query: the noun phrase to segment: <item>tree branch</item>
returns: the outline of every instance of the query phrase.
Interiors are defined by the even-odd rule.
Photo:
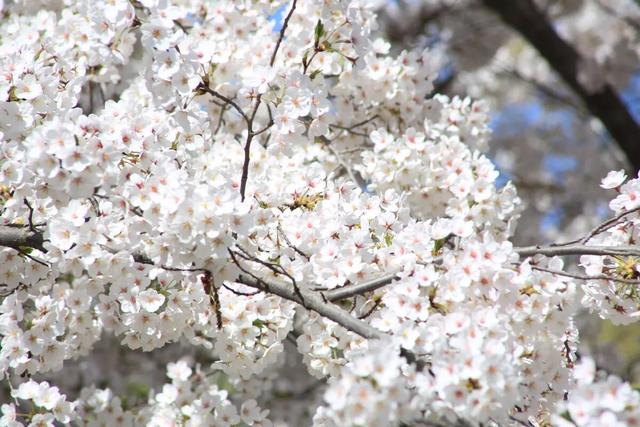
[[[392,283],[394,279],[397,279],[396,274],[389,274],[369,281],[356,284],[348,285],[330,290],[322,292],[322,294],[327,301],[333,302],[345,299],[368,292],[376,290]]]
[[[302,304],[307,308],[333,321],[365,338],[372,339],[381,339],[384,334],[329,302],[324,300],[318,293],[299,288],[295,289],[288,283],[283,283],[276,280],[240,275],[238,282],[250,287],[263,291],[269,292],[291,301]],[[44,240],[41,232],[30,230],[26,227],[0,226],[0,246],[9,247],[20,251],[22,247],[31,247],[46,252],[42,245]],[[178,268],[162,265],[157,267],[170,271],[201,272],[207,273],[207,269],[199,268]],[[152,260],[142,254],[133,254],[134,260],[142,264],[155,265]],[[343,298],[334,298],[334,302]]]
[[[428,25],[447,13],[454,7],[452,6],[446,5],[433,9],[426,7],[421,7],[417,16],[411,16],[411,19],[407,21],[406,19],[398,20],[387,14],[386,25],[386,31],[390,41],[397,43],[413,37]]]
[[[640,125],[635,121],[622,100],[613,87],[606,80],[597,90],[591,90],[585,86],[578,75],[588,62],[569,44],[559,36],[543,12],[538,9],[533,0],[481,0],[484,5],[499,15],[505,23],[519,33],[534,46],[566,83],[582,100],[591,114],[601,120],[611,136],[618,144],[626,156],[634,171],[640,170],[640,144],[638,140],[640,133]]]
[[[636,279],[615,278],[615,277],[604,275],[592,275],[592,276],[570,273],[558,270],[550,269],[533,265],[530,267],[534,270],[545,272],[555,275],[586,281],[593,281],[597,280],[610,281],[622,283],[627,284],[638,285],[640,284],[640,280]]]
[[[244,148],[244,158],[240,186],[241,201],[245,200],[246,187],[248,179],[250,160],[250,149],[253,138],[269,129],[273,124],[273,120],[270,112],[270,122],[262,129],[256,132],[253,128],[255,118],[262,101],[262,95],[258,94],[256,98],[253,110],[247,122],[247,135]],[[272,68],[275,63],[276,56],[286,31],[290,19],[297,5],[297,0],[293,0],[291,8],[284,21],[277,41],[269,63]]]
[[[279,49],[281,43],[284,37],[285,32],[288,26],[289,21],[297,5],[297,0],[293,0],[292,6],[283,22],[275,48],[270,59],[270,65],[273,66],[275,62],[276,56]]]
[[[240,115],[247,124],[249,124],[249,118],[239,105],[229,98],[210,88],[207,84],[203,82],[198,88],[207,93],[225,102],[224,106],[225,105],[229,105],[235,109]]]
[[[18,250],[22,247],[30,247],[45,252],[47,252],[43,245],[44,241],[43,233],[34,229],[30,229],[27,227],[18,227],[14,226],[0,225],[0,246],[9,247]]]
[[[316,293],[301,288],[299,292],[303,297],[303,302],[298,294],[289,283],[283,283],[273,279],[256,278],[245,275],[240,275],[238,282],[250,287],[274,294],[283,298],[300,304],[304,304],[307,309],[314,311],[324,317],[333,321],[363,337],[369,339],[381,339],[386,335],[366,323],[352,316],[348,313],[336,306],[326,302]]]
[[[589,246],[582,244],[571,244],[569,245],[561,245],[517,247],[513,250],[523,257],[528,257],[536,255],[541,255],[549,257],[556,256],[587,255],[610,256],[640,256],[640,246]]]

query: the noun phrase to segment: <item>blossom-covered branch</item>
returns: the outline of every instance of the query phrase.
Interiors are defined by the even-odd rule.
[[[0,357],[0,377],[8,381],[0,424],[96,424],[225,426],[278,424],[328,426],[436,424],[509,425],[524,419],[544,426],[571,389],[578,339],[574,317],[585,305],[618,322],[638,321],[635,260],[609,256],[632,246],[637,233],[637,218],[624,215],[596,230],[587,240],[564,245],[564,253],[609,248],[605,255],[581,255],[586,278],[566,274],[562,258],[547,248],[514,248],[510,240],[522,206],[513,184],[497,186],[498,171],[486,154],[490,135],[488,103],[434,94],[442,62],[432,50],[419,47],[396,53],[378,34],[375,4],[361,1],[108,1],[49,2],[35,13],[29,2],[10,2],[0,15]],[[150,376],[168,375],[167,384],[124,405],[119,393],[86,381],[82,366],[76,382],[68,381],[70,361],[81,358],[92,372],[104,372],[97,353],[119,361],[121,345],[137,356],[170,345],[187,357],[168,364],[143,355]],[[616,191],[610,206],[615,214],[638,207],[640,181],[614,171],[603,185]],[[94,101],[90,115],[76,107],[94,84],[104,90],[106,102]],[[299,395],[300,383],[322,381],[299,402],[284,399],[295,411],[277,409],[282,397]],[[129,367],[119,363],[103,381],[108,385],[129,383],[128,375],[114,372]],[[77,400],[67,400],[69,382],[80,386]],[[114,342],[93,352],[102,339]],[[594,279],[611,273],[612,281]]]

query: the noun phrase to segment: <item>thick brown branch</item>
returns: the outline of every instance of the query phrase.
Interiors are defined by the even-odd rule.
[[[572,245],[552,246],[540,246],[518,247],[514,248],[515,252],[524,257],[528,257],[536,255],[541,255],[549,257],[554,256],[590,255],[605,256],[640,256],[640,246],[589,246],[581,244],[570,244]]]
[[[422,31],[428,25],[447,13],[453,8],[450,6],[442,6],[434,9],[426,7],[421,8],[418,14],[413,16],[408,21],[404,15],[400,20],[391,16],[387,16],[385,20],[387,35],[392,42],[398,43],[413,38]]]
[[[369,339],[380,339],[384,337],[384,334],[366,323],[352,316],[348,313],[336,306],[326,302],[316,293],[300,289],[299,291],[303,296],[304,302],[300,298],[299,293],[295,291],[291,285],[287,283],[282,283],[273,279],[256,278],[245,275],[241,275],[238,282],[247,286],[277,295],[283,298],[300,304],[304,304],[306,308],[316,312],[322,316],[333,321],[363,337]]]
[[[326,300],[333,302],[349,298],[356,295],[359,295],[379,289],[392,283],[397,278],[395,274],[389,274],[369,281],[356,284],[348,285],[338,288],[323,292],[322,293]]]
[[[283,298],[300,304],[304,303],[304,306],[308,309],[316,312],[325,318],[333,321],[347,329],[367,339],[382,339],[387,335],[336,306],[322,299],[317,293],[303,289],[296,292],[289,283],[283,283],[273,279],[266,279],[253,277],[249,275],[239,275],[238,282],[250,287],[274,294]],[[411,351],[401,348],[400,353],[409,363],[415,365],[418,371],[422,371],[425,365],[424,361]]]
[[[0,226],[0,246],[10,247],[16,249],[23,247],[28,247],[36,249],[46,253],[46,249],[43,247],[44,239],[42,232],[36,230],[32,230],[27,227]]]
[[[616,141],[627,157],[634,171],[640,170],[640,125],[635,121],[622,100],[613,87],[608,82],[603,81],[601,86],[594,90],[587,87],[579,76],[588,63],[573,47],[559,36],[543,12],[538,9],[533,0],[481,0],[484,5],[499,15],[505,23],[521,34],[528,41],[533,45],[565,82],[582,100],[591,114],[601,120],[614,140]],[[601,69],[594,72],[605,73]],[[588,65],[596,69],[597,65]]]

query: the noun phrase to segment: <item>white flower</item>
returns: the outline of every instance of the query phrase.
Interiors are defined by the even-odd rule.
[[[175,363],[169,363],[167,366],[167,376],[172,379],[176,381],[186,381],[192,374],[192,370],[186,361],[183,360]]]
[[[26,100],[31,100],[39,96],[43,93],[42,86],[38,82],[36,78],[33,74],[27,74],[17,81],[14,94],[18,98]]]
[[[33,400],[37,396],[38,396],[40,392],[40,388],[38,383],[33,380],[28,381],[23,383],[16,389],[12,393],[13,397],[25,400]]]
[[[138,294],[137,299],[141,307],[145,310],[150,312],[154,312],[160,308],[165,301],[165,297],[161,294],[159,294],[156,290],[152,289],[148,289],[143,291]]]
[[[240,416],[243,422],[249,425],[253,425],[257,422],[263,421],[270,411],[266,410],[262,410],[257,404],[256,399],[251,399],[244,402],[241,406],[240,412]]]
[[[162,389],[162,391],[155,396],[155,400],[159,403],[163,405],[171,405],[175,403],[178,397],[178,391],[177,387],[172,384],[165,384]]]
[[[63,398],[60,394],[57,387],[51,387],[46,383],[42,382],[39,386],[38,393],[33,399],[35,404],[48,410],[51,410],[56,407]]]
[[[174,49],[170,49],[166,51],[158,51],[156,54],[155,61],[158,66],[157,73],[158,77],[167,80],[171,80],[174,74],[178,72],[180,68],[180,60],[177,51]]]
[[[7,427],[19,427],[23,425],[23,424],[17,421],[16,409],[15,404],[12,403],[8,404],[2,404],[0,410],[2,413],[2,417],[0,417],[0,424]]]
[[[53,427],[55,426],[54,422],[55,418],[52,414],[48,413],[42,414],[35,414],[31,419],[27,427],[41,427],[45,426],[49,427]]]
[[[276,71],[273,67],[258,65],[244,70],[242,75],[243,79],[243,85],[249,88],[256,89],[258,93],[262,94],[266,92],[269,87],[270,82],[276,77]]]
[[[287,113],[294,117],[299,117],[309,115],[313,93],[307,89],[299,89],[295,89],[289,90],[284,98],[284,107]]]
[[[602,179],[600,187],[606,189],[611,189],[619,187],[627,178],[626,174],[624,170],[617,171],[610,171],[605,178]]]
[[[393,136],[387,132],[384,128],[380,128],[373,131],[370,135],[371,140],[374,144],[374,151],[379,152],[390,146],[394,141]]]
[[[140,289],[138,286],[132,286],[127,289],[125,293],[119,295],[118,300],[120,303],[120,307],[123,312],[128,313],[134,313],[138,312],[140,305],[139,297]]]

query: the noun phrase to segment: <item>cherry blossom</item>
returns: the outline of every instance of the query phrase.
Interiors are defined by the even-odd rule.
[[[0,52],[0,376],[11,389],[11,402],[2,405],[3,424],[154,425],[272,426],[287,416],[278,399],[292,394],[300,378],[311,382],[296,407],[309,409],[301,417],[317,426],[392,425],[463,421],[475,425],[546,424],[566,405],[574,421],[587,416],[606,422],[626,410],[609,395],[580,413],[583,368],[575,368],[578,333],[573,318],[581,306],[622,324],[637,320],[637,296],[629,285],[638,275],[636,259],[619,257],[615,248],[601,256],[588,251],[589,246],[628,246],[637,239],[640,179],[627,179],[621,171],[608,174],[601,186],[612,190],[610,208],[618,218],[584,239],[580,261],[589,278],[569,274],[559,252],[514,247],[510,239],[522,207],[514,185],[497,186],[498,171],[486,154],[490,136],[488,105],[480,100],[431,94],[442,61],[437,52],[419,48],[396,52],[379,36],[375,3],[364,1],[124,1],[92,2],[68,0],[30,11],[28,2],[13,2],[2,10]],[[75,365],[100,371],[95,349],[107,336],[133,355],[174,347],[183,353],[154,374],[160,385],[132,402],[103,384],[83,383],[73,397],[65,375]],[[610,381],[630,401],[635,394],[617,380]],[[279,30],[271,21],[282,13]],[[576,399],[563,404],[566,392]]]

